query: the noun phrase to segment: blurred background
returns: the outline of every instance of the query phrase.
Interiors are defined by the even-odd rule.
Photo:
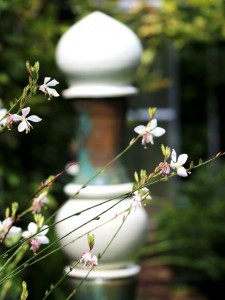
[[[65,31],[82,18],[95,10],[99,10],[115,18],[130,27],[139,36],[144,49],[141,63],[134,83],[141,91],[133,100],[129,100],[126,121],[126,135],[123,140],[125,146],[134,135],[133,128],[148,121],[147,108],[152,105],[158,108],[159,126],[166,128],[168,133],[166,138],[158,139],[153,148],[142,150],[141,145],[137,145],[123,158],[132,181],[134,172],[142,168],[151,171],[159,161],[161,142],[176,149],[178,153],[187,153],[190,161],[198,162],[199,158],[205,160],[225,149],[225,20],[224,16],[225,4],[223,0],[94,0],[10,0],[0,0],[0,92],[1,106],[8,108],[11,100],[19,97],[27,82],[25,63],[28,59],[32,65],[36,61],[40,61],[40,85],[46,75],[61,82],[56,90],[61,91],[67,87],[65,79],[58,69],[55,62],[55,50],[59,39]],[[148,208],[150,223],[150,229],[147,244],[141,251],[139,260],[143,268],[141,275],[138,294],[139,300],[180,299],[224,299],[225,263],[225,171],[224,160],[220,159],[206,167],[195,170],[188,179],[174,179],[164,187],[156,186],[151,189],[154,200]],[[28,135],[19,133],[15,130],[1,132],[0,175],[0,214],[3,219],[5,207],[13,201],[24,202],[37,188],[40,181],[62,170],[68,162],[76,160],[76,130],[77,118],[72,109],[72,102],[61,97],[48,101],[39,93],[31,100],[32,113],[44,119]],[[49,278],[54,282],[60,278],[66,259],[61,253],[50,257],[47,270],[45,261],[36,265],[35,270],[27,269],[22,276],[29,282],[36,282],[30,293],[32,300],[38,299],[50,285]],[[51,194],[49,215],[57,209],[66,199],[63,190],[64,185],[71,181],[71,176],[64,174],[54,186]],[[63,284],[52,299],[65,299]],[[17,277],[11,299],[15,299],[20,284],[21,278]]]

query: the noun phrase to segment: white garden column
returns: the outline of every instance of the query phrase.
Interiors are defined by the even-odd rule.
[[[95,235],[95,245],[92,252],[97,255],[102,253],[109,243],[121,224],[123,224],[121,229],[99,262],[99,266],[92,271],[83,285],[77,293],[76,299],[107,300],[134,299],[134,283],[140,270],[139,266],[134,263],[134,258],[140,248],[143,244],[148,227],[147,215],[142,207],[131,213],[123,225],[124,214],[119,214],[124,211],[133,203],[131,198],[126,199],[117,204],[122,195],[131,191],[132,186],[120,161],[112,164],[106,172],[98,176],[76,196],[75,195],[79,188],[84,184],[119,152],[120,145],[123,138],[123,132],[126,104],[126,99],[138,92],[132,84],[135,72],[140,62],[142,48],[139,39],[131,30],[116,20],[100,12],[94,12],[71,27],[61,38],[57,47],[56,58],[59,69],[65,74],[69,87],[63,93],[64,98],[73,100],[76,109],[80,115],[78,130],[80,171],[71,184],[65,185],[65,191],[69,199],[59,211],[56,220],[58,221],[93,206],[98,205],[93,209],[88,210],[56,225],[56,232],[59,237],[67,236],[61,240],[65,252],[71,261],[71,266],[79,259],[83,251],[88,250],[86,233],[90,231]],[[68,273],[73,285],[86,276],[88,270],[81,264]],[[86,223],[99,215],[101,216],[90,223]],[[74,228],[80,228],[68,235]],[[109,198],[114,200],[104,203]]]

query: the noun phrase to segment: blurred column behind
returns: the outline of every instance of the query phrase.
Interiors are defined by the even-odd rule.
[[[79,114],[79,123],[76,139],[79,145],[78,158],[80,165],[80,170],[71,183],[65,186],[65,193],[70,197],[60,210],[55,221],[61,220],[71,215],[76,215],[56,225],[56,231],[64,246],[64,250],[71,262],[66,270],[68,271],[72,289],[76,287],[89,271],[79,264],[74,268],[75,262],[79,260],[83,252],[88,249],[87,238],[87,233],[95,234],[95,245],[92,251],[96,256],[107,250],[99,261],[99,266],[92,271],[77,292],[74,299],[111,300],[130,300],[135,299],[136,283],[140,268],[134,261],[138,251],[143,244],[148,230],[148,221],[146,212],[142,207],[131,213],[125,222],[123,222],[124,212],[132,203],[131,197],[121,201],[121,195],[130,192],[132,188],[126,169],[120,160],[116,161],[103,173],[96,177],[83,189],[75,196],[80,187],[84,184],[120,152],[120,147],[124,137],[124,133],[127,98],[137,94],[137,89],[131,85],[142,54],[142,47],[138,38],[129,28],[112,18],[100,12],[94,12],[71,27],[61,38],[57,47],[56,58],[59,69],[65,74],[69,87],[63,94],[64,98],[73,101],[74,107]],[[93,206],[97,206],[82,213],[78,213]],[[81,227],[82,223],[87,225]],[[121,230],[117,232],[122,224]]]

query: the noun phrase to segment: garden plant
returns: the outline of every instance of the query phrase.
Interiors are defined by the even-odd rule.
[[[54,219],[55,212],[46,219],[44,215],[45,211],[48,206],[48,195],[52,186],[58,178],[64,174],[66,169],[57,173],[40,182],[37,188],[28,200],[22,200],[22,206],[12,200],[11,206],[5,208],[5,216],[0,223],[0,235],[1,257],[0,270],[1,274],[0,279],[0,299],[4,299],[11,293],[14,288],[14,278],[27,268],[34,268],[37,263],[52,256],[64,246],[58,246],[58,239],[50,240],[47,233],[53,229],[55,224]],[[101,258],[106,251],[110,251],[110,245],[130,214],[134,214],[138,207],[149,205],[153,201],[150,188],[154,188],[154,184],[170,180],[173,176],[188,177],[192,170],[204,165],[223,155],[223,153],[219,153],[210,159],[204,162],[201,160],[196,164],[192,161],[188,162],[188,154],[183,154],[177,155],[176,150],[172,149],[168,146],[161,145],[162,159],[160,162],[156,162],[154,170],[141,170],[139,174],[135,171],[133,188],[130,192],[118,197],[118,203],[127,198],[132,198],[132,204],[118,214],[123,214],[123,220],[120,227],[116,233],[112,234],[111,240],[102,253],[94,253],[95,238],[91,231],[86,233],[89,248],[80,253],[80,259],[67,271],[62,272],[60,279],[55,282],[49,282],[49,289],[46,290],[44,295],[40,295],[39,298],[46,299],[55,292],[60,284],[79,263],[83,263],[85,268],[89,268],[88,274],[101,263]],[[26,67],[28,75],[28,83],[20,97],[11,102],[9,109],[1,108],[1,131],[8,130],[9,135],[13,130],[17,130],[22,134],[35,134],[35,130],[38,130],[38,125],[33,129],[34,123],[38,123],[43,120],[37,115],[29,115],[31,110],[32,100],[37,92],[44,93],[46,101],[51,100],[59,95],[55,88],[59,83],[58,81],[49,77],[45,77],[43,85],[38,83],[39,75],[39,64],[37,61],[32,67],[28,61]],[[91,178],[77,191],[76,196],[83,189],[87,187],[95,177],[106,172],[108,167],[116,160],[126,153],[136,142],[140,141],[144,148],[151,148],[154,144],[154,139],[159,137],[165,134],[165,129],[158,126],[155,116],[156,108],[149,108],[149,122],[145,125],[135,126],[134,131],[138,135],[131,140],[127,147],[103,168]],[[25,281],[21,281],[18,292],[23,300],[27,298],[32,287],[27,285]],[[68,295],[66,299],[70,299],[77,291],[79,294],[79,287],[86,278],[84,278],[76,288]],[[67,169],[74,165],[80,162],[75,162],[68,165]],[[33,219],[26,225],[27,216]],[[74,214],[66,218],[73,218]],[[57,222],[62,222],[66,220],[63,219]],[[114,222],[113,218],[109,221]],[[79,212],[81,215],[84,211]],[[75,227],[73,231],[77,230]]]
[[[45,291],[63,275],[64,259],[59,250],[50,255],[52,248],[48,248],[56,239],[53,228],[53,215],[65,199],[62,187],[69,178],[62,168],[69,160],[79,163],[72,153],[76,145],[73,140],[65,152],[65,146],[73,137],[73,129],[76,125],[69,101],[62,102],[60,97],[48,101],[39,88],[44,82],[44,75],[57,79],[60,83],[60,89],[64,88],[65,80],[55,67],[55,46],[59,38],[73,23],[94,10],[101,10],[125,23],[135,31],[140,38],[144,49],[141,66],[136,77],[136,82],[142,92],[153,93],[147,96],[145,101],[132,102],[132,106],[136,107],[156,106],[150,104],[156,90],[165,91],[173,83],[170,74],[165,74],[162,69],[168,64],[170,49],[174,50],[177,57],[177,64],[171,67],[178,72],[180,88],[180,101],[178,113],[182,124],[180,137],[181,149],[189,155],[184,168],[189,171],[188,160],[198,161],[199,157],[206,159],[224,148],[224,86],[225,54],[224,39],[225,35],[224,0],[208,0],[203,2],[199,0],[172,0],[152,1],[160,6],[149,5],[149,1],[136,1],[141,4],[129,10],[118,10],[118,0],[105,1],[77,0],[55,0],[51,1],[33,0],[24,1],[12,0],[1,0],[0,5],[0,29],[1,33],[0,50],[0,94],[2,129],[0,136],[1,145],[0,162],[0,216],[2,232],[0,238],[4,238],[5,234],[4,229],[13,226],[14,234],[5,238],[1,246],[1,267],[11,257],[2,271],[4,277],[20,266],[19,273],[6,281],[0,288],[9,294],[7,296],[17,300],[22,291],[22,279],[27,282],[30,297],[35,300],[43,297]],[[199,272],[194,268],[186,268],[192,261],[187,259],[184,270],[178,267],[172,271],[178,271],[179,283],[189,284],[199,287],[214,300],[216,294],[220,297],[223,290],[225,274],[223,264],[225,251],[223,243],[224,213],[223,199],[224,173],[223,159],[218,159],[219,166],[215,163],[192,172],[191,178],[178,178],[176,187],[180,186],[170,208],[164,200],[165,208],[157,219],[159,223],[159,235],[155,238],[169,243],[172,254],[177,254],[166,263],[170,265],[180,265],[179,255],[196,259],[203,265],[211,266],[207,272]],[[26,60],[41,62],[40,79],[34,78],[37,74],[28,67],[31,78],[30,87],[17,101],[13,100],[10,107],[9,100],[21,94],[21,88],[27,85],[26,70],[23,65]],[[62,280],[53,294],[54,299],[60,300],[65,298]],[[157,250],[151,245],[145,249],[145,264]],[[36,253],[31,250],[30,237],[25,240],[24,231],[26,236],[32,232],[37,236],[32,243]],[[35,225],[28,226],[32,221],[40,227],[48,225],[50,229],[40,234]],[[176,239],[185,239],[180,250],[176,248]],[[156,204],[152,193],[146,200],[146,204]],[[207,145],[208,130],[206,125],[208,121],[212,136]],[[168,166],[163,160],[164,169],[158,170],[168,172]],[[169,175],[162,174],[160,180],[169,179]],[[56,259],[58,263],[57,272],[53,268]],[[49,244],[41,244],[37,251],[38,240]],[[39,212],[46,218],[37,220]],[[147,144],[148,148],[143,151],[151,151],[152,145]],[[210,126],[219,120],[216,129]],[[139,197],[139,193],[134,191],[132,197]],[[48,252],[46,259],[37,260]],[[221,140],[219,146],[216,138],[219,134]],[[138,180],[146,175],[138,173]],[[44,87],[59,88],[49,86],[50,79]],[[9,114],[14,115],[14,121],[10,123],[11,118]],[[50,262],[45,270],[45,260]],[[91,252],[99,259],[93,248]],[[128,146],[131,151],[136,147]],[[166,163],[171,163],[171,156]],[[12,238],[19,238],[17,243]],[[35,282],[31,289],[30,282]],[[12,125],[11,131],[6,127]],[[17,250],[21,246],[24,251]],[[197,104],[202,110],[196,109]],[[144,168],[149,163],[145,161]],[[26,295],[24,282],[24,297]],[[129,124],[132,131],[134,126]],[[33,118],[32,114],[39,116]],[[57,173],[52,177],[48,175]],[[101,264],[101,259],[96,263]],[[32,261],[25,263],[28,259]]]

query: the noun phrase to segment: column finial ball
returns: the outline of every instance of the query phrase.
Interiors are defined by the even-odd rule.
[[[142,51],[142,47],[139,39],[133,31],[120,22],[101,12],[97,11],[90,14],[72,26],[61,38],[58,43],[56,51],[56,61],[59,68],[65,75],[69,85],[69,88],[63,92],[65,98],[85,98],[117,97],[135,94],[138,90],[132,85],[136,69],[140,63]]]

